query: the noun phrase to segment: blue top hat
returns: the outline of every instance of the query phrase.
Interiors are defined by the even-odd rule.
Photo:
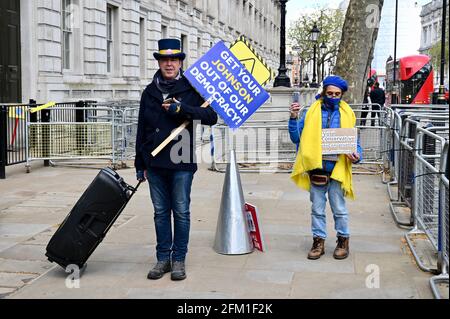
[[[155,58],[155,59],[159,60],[161,58],[178,58],[182,60],[186,59],[185,58],[185,54],[181,50],[181,44],[180,40],[176,39],[162,39],[158,41],[158,45],[159,51],[154,53],[153,54]]]

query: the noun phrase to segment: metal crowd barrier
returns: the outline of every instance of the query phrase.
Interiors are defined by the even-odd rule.
[[[0,179],[6,178],[6,166],[9,166],[26,162],[26,146],[27,142],[26,127],[26,109],[28,105],[24,104],[2,104],[0,107]]]
[[[388,112],[387,121],[387,125],[389,128],[388,137],[385,142],[387,147],[385,150],[387,162],[384,166],[390,175],[390,180],[386,180],[385,176],[383,176],[383,181],[391,185],[395,185],[398,174],[398,153],[400,146],[400,133],[403,121],[410,116],[428,113],[431,114],[443,114],[448,113],[449,108],[448,105],[434,105],[412,104],[393,104],[388,107],[383,108]],[[393,200],[392,196],[390,200]]]
[[[272,106],[259,109],[236,133],[228,133],[228,128],[221,123],[212,128],[213,136],[213,162],[212,169],[219,171],[224,171],[227,160],[227,154],[230,147],[236,147],[237,162],[242,170],[248,172],[291,172],[296,156],[296,147],[291,141],[289,136],[287,120],[289,113],[287,106]],[[367,174],[382,173],[382,167],[386,159],[383,151],[385,147],[383,142],[386,138],[388,128],[387,124],[389,113],[378,105],[364,104],[352,104],[351,106],[357,117],[358,136],[363,152],[363,159],[355,173]],[[299,119],[307,111],[308,107],[304,107],[300,110]],[[365,123],[360,121],[365,119],[361,112],[366,112]],[[373,166],[380,167],[374,171]],[[230,141],[230,136],[234,137]],[[268,137],[271,133],[272,137]]]
[[[211,145],[212,153],[212,169],[224,173],[228,162],[228,153],[230,149],[235,149],[236,161],[241,171],[252,173],[272,173],[291,172],[297,153],[296,146],[290,139],[288,128],[288,123],[289,111],[287,106],[264,106],[257,110],[251,119],[247,120],[237,131],[232,131],[222,122],[212,127],[212,141]],[[308,107],[301,107],[298,119],[307,111]]]
[[[137,130],[138,125],[139,107],[134,106],[132,107],[126,108],[122,111],[121,136],[122,136],[120,140],[122,146],[121,148],[120,159],[123,163],[128,160],[134,160],[135,152],[135,146]]]
[[[397,186],[397,200],[392,200],[393,198],[390,187],[393,183],[388,183],[388,192],[391,199],[390,205],[390,209],[394,219],[399,226],[404,227],[412,227],[414,223],[414,217],[411,212],[412,204],[412,196],[413,178],[415,170],[414,167],[414,156],[416,137],[416,132],[418,128],[423,127],[429,129],[436,125],[435,131],[440,133],[441,135],[448,136],[448,130],[441,126],[448,125],[448,115],[434,114],[427,113],[421,114],[406,114],[406,118],[402,122],[399,138],[400,139],[398,152],[395,150],[398,155],[396,173],[397,180],[395,183]],[[409,221],[402,220],[398,217],[401,212],[410,214]],[[433,150],[428,151],[433,153]]]
[[[290,172],[296,155],[296,146],[290,140],[286,119],[282,121],[253,121],[249,123],[245,123],[240,129],[234,132],[225,125],[216,125],[212,127],[213,143],[213,158],[212,167],[215,171],[224,172],[228,161],[228,151],[235,148],[236,159],[241,171],[250,172]]]
[[[449,164],[448,158],[449,144],[447,140],[443,153],[447,154],[445,160],[445,162],[441,160],[441,171],[439,183],[439,230],[438,255],[438,270],[440,271],[440,275],[430,278],[430,285],[434,296],[438,299],[442,299],[442,296],[437,286],[441,284],[448,289],[449,279],[448,269],[449,265],[449,231],[450,227],[449,222]]]
[[[402,164],[397,166],[397,171],[396,175],[397,179],[397,201],[390,201],[390,209],[396,223],[400,226],[410,227],[413,223],[411,214],[409,222],[401,221],[398,216],[399,212],[399,208],[404,208],[401,210],[405,211],[405,207],[410,213],[411,203],[411,193],[412,185],[411,187],[413,170],[414,138],[410,132],[415,131],[410,129],[411,124],[417,122],[412,122],[406,119],[402,125],[399,137],[399,149],[397,150],[398,154],[398,159],[397,163]]]
[[[94,103],[96,107],[100,107],[111,108],[113,114],[96,114],[90,117],[90,120],[97,120],[109,122],[113,121],[115,155],[114,166],[122,167],[126,167],[126,162],[134,158],[135,152],[135,144],[140,103],[139,101],[131,100],[130,101],[124,100],[114,101],[98,103]]]
[[[430,272],[439,272],[438,268],[426,265],[417,253],[412,240],[419,234],[425,234],[437,253],[440,249],[438,244],[439,240],[440,225],[439,220],[440,209],[439,208],[441,195],[439,191],[440,187],[441,173],[446,164],[448,154],[446,148],[446,139],[434,133],[435,128],[430,128],[426,129],[417,127],[416,132],[414,156],[414,177],[412,197],[413,201],[412,212],[414,228],[404,236],[416,260],[418,265],[422,270]],[[433,147],[426,147],[429,143]]]
[[[388,107],[397,111],[399,110],[416,112],[420,112],[424,111],[425,112],[430,110],[433,111],[444,111],[444,112],[449,110],[449,105],[447,104],[391,104],[386,107]]]
[[[96,164],[90,161],[96,159],[109,160],[113,166],[117,163],[115,151],[114,110],[111,108],[92,106],[88,107],[58,106],[44,110],[46,114],[44,118],[40,118],[35,121],[28,119],[27,130],[27,158],[26,162],[27,172],[31,167],[30,162],[34,160],[47,160],[51,161],[62,160],[89,160],[89,162],[76,162],[76,164]],[[28,117],[32,116],[28,111]]]
[[[24,135],[27,140],[27,145],[24,144],[24,160],[28,173],[31,167],[30,163],[34,160],[42,160],[51,165],[91,165],[104,164],[103,160],[108,160],[114,168],[126,167],[128,161],[134,160],[136,135],[137,131],[139,110],[139,101],[118,101],[98,103],[94,101],[81,101],[70,103],[60,103],[55,106],[30,115],[24,121],[24,125],[27,129]],[[210,129],[198,124],[196,133],[197,143],[208,143],[212,135]],[[96,149],[93,148],[92,139],[97,139]]]
[[[382,180],[387,184],[387,186],[389,197],[391,201],[400,201],[399,196],[395,197],[394,194],[393,187],[398,186],[398,181],[400,173],[400,168],[401,142],[401,134],[404,125],[404,121],[412,116],[422,119],[422,122],[426,122],[427,117],[439,116],[443,119],[437,119],[431,124],[436,126],[439,121],[445,126],[445,118],[448,117],[448,107],[438,106],[431,108],[424,109],[408,105],[409,106],[402,105],[400,106],[396,106],[396,109],[386,108],[388,115],[388,127],[386,140],[385,144],[387,148],[385,150],[385,165],[384,163],[385,173]],[[385,178],[386,173],[389,173],[390,179]]]
[[[384,142],[387,130],[386,119],[388,115],[388,112],[378,104],[351,104],[356,116],[357,121],[358,137],[363,153],[363,159],[356,168],[355,173],[366,174],[379,174],[383,173],[384,154],[383,151],[385,148]]]
[[[96,103],[96,106],[105,106],[113,108],[115,113],[114,120],[115,140],[116,154],[118,165],[122,167],[126,167],[128,161],[133,161],[135,156],[135,146],[138,123],[140,105],[139,101],[116,101],[109,103]],[[209,142],[211,137],[211,132],[209,126],[197,125],[195,135],[196,133],[196,145],[204,144]],[[111,119],[103,118],[109,120]]]

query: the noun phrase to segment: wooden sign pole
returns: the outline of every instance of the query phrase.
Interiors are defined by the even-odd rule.
[[[177,136],[182,132],[182,130],[186,128],[190,123],[191,122],[187,120],[177,128],[174,130],[172,132],[161,144],[152,151],[151,155],[154,157],[165,147]],[[202,108],[205,108],[210,105],[208,100],[201,105]]]

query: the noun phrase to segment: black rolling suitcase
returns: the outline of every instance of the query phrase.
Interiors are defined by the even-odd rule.
[[[46,250],[46,255],[50,262],[55,262],[64,268],[70,265],[76,265],[81,269],[85,265],[86,261],[103,239],[138,188],[140,183],[135,188],[129,185],[114,171],[108,168],[101,170],[80,198],[48,243]]]

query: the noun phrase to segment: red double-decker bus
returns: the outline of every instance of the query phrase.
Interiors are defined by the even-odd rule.
[[[394,61],[387,62],[386,69],[386,87],[387,101],[392,102],[392,94],[395,87],[397,88],[397,95],[398,93],[397,103],[404,104],[430,104],[430,97],[433,91],[433,69],[430,57],[426,55],[412,55],[398,59],[395,64],[396,78],[395,84],[393,80],[394,70]]]

